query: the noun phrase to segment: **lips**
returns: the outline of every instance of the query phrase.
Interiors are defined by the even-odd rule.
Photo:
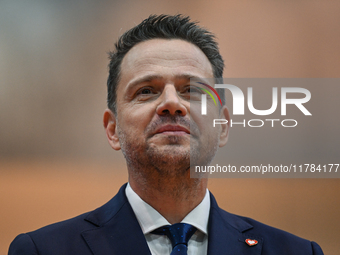
[[[182,134],[187,133],[185,134],[190,134],[190,130],[182,126],[178,125],[165,125],[160,127],[156,130],[155,134],[167,133],[176,134]]]

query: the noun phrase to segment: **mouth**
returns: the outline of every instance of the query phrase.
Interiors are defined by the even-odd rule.
[[[190,135],[190,130],[182,126],[178,125],[173,125],[170,124],[159,127],[156,131],[155,134],[172,135],[177,135],[175,136],[182,135]]]

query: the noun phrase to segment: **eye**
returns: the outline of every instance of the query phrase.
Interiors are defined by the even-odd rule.
[[[141,88],[137,93],[139,96],[140,94],[145,95],[152,94],[153,92],[154,91],[150,88]]]
[[[201,100],[201,95],[204,93],[199,87],[195,86],[189,86],[185,87],[182,93],[182,97],[186,98],[188,100],[196,101]]]
[[[189,86],[186,88],[186,92],[191,94],[196,93],[202,94],[201,88],[200,90],[198,87],[193,86]]]

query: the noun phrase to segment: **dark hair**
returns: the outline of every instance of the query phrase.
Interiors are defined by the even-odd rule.
[[[120,69],[123,58],[132,47],[141,42],[153,39],[161,38],[166,39],[181,39],[189,42],[199,47],[211,63],[214,77],[218,79],[222,77],[223,73],[224,63],[219,51],[217,43],[213,34],[205,29],[198,26],[196,22],[190,21],[189,17],[184,17],[180,15],[171,16],[167,15],[150,15],[149,17],[136,26],[126,32],[120,37],[115,45],[115,50],[109,53],[109,57],[110,61],[109,66],[109,74],[107,82],[108,95],[107,102],[109,108],[116,113],[116,92],[120,77]],[[223,89],[217,89],[224,105],[225,98]]]

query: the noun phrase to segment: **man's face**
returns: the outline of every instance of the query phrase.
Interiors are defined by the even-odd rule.
[[[198,47],[186,41],[175,39],[171,40],[159,39],[154,39],[137,44],[129,51],[124,58],[121,65],[120,81],[117,88],[117,116],[109,115],[106,111],[105,115],[113,120],[106,120],[107,124],[111,121],[114,125],[114,130],[108,135],[111,146],[116,150],[122,149],[128,164],[144,168],[154,168],[159,171],[174,171],[170,169],[189,169],[190,163],[190,152],[197,154],[198,158],[211,152],[215,153],[219,143],[219,137],[215,135],[217,131],[212,131],[212,118],[218,118],[219,110],[215,107],[214,114],[209,114],[209,118],[202,119],[200,107],[190,107],[190,95],[193,89],[190,85],[190,78],[213,78],[212,67],[208,59]],[[110,141],[110,134],[115,138]],[[104,115],[104,124],[107,128]]]

